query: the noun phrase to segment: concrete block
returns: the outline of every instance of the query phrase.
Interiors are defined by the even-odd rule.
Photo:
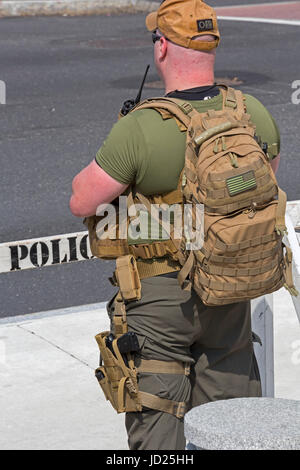
[[[187,413],[185,417],[185,436],[192,445],[189,449],[225,450],[300,450],[300,401],[294,400],[279,399],[266,397],[267,398],[240,398],[213,402],[196,407]]]

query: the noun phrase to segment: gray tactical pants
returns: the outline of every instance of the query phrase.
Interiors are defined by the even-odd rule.
[[[206,307],[195,293],[181,290],[177,280],[177,274],[170,274],[142,280],[142,300],[127,304],[127,318],[129,329],[138,335],[140,348],[139,356],[145,359],[154,359],[164,361],[174,360],[191,364],[190,376],[182,375],[139,373],[139,389],[163,398],[188,402],[188,409],[211,401],[242,397],[253,397],[262,396],[258,369],[253,350],[250,309],[250,302],[246,302],[218,307]],[[128,435],[129,449],[134,450],[185,450],[184,420],[160,411],[144,408],[142,412],[126,413],[125,423]],[[108,314],[113,320],[113,299],[108,305]]]

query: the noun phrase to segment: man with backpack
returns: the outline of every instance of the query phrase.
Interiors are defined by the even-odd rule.
[[[274,176],[279,164],[280,138],[275,121],[263,105],[253,97],[215,84],[214,77],[215,54],[220,38],[215,11],[200,0],[165,0],[156,11],[147,17],[146,24],[152,35],[156,68],[165,85],[166,93],[162,100],[147,100],[117,122],[92,163],[74,178],[70,207],[74,215],[87,217],[92,251],[97,257],[109,259],[117,258],[117,269],[111,281],[121,289],[107,306],[112,329],[97,336],[103,362],[96,375],[107,398],[118,412],[124,412],[130,450],[179,450],[185,448],[183,416],[192,407],[216,400],[261,395],[260,377],[254,353],[251,326],[250,299],[278,289],[284,284],[291,290],[290,253],[283,253],[281,240],[284,230],[285,195],[278,187]],[[178,244],[171,234],[168,239],[152,238],[101,241],[97,235],[97,206],[115,201],[120,194],[126,194],[130,202],[142,204],[149,213],[152,204],[203,203],[205,212],[203,247],[194,252],[186,249],[186,235]]]

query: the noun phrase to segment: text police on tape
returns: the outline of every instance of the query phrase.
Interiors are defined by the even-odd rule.
[[[87,231],[77,233],[67,234],[37,239],[26,240],[0,244],[0,273],[16,271],[54,265],[59,265],[72,262],[87,260],[93,258],[90,249]]]

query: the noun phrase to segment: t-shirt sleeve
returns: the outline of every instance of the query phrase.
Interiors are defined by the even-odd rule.
[[[140,157],[142,148],[146,149],[144,143],[144,137],[137,121],[133,115],[128,115],[120,119],[113,127],[110,133],[97,153],[96,157],[96,161],[102,169],[114,179],[123,184],[129,184],[135,181],[139,171]]]
[[[280,133],[276,122],[272,115],[262,103],[254,97],[250,95],[245,94],[247,111],[251,115],[251,120],[256,126],[256,134],[260,137],[262,142],[268,143],[268,153],[271,159],[275,158],[280,152]]]

